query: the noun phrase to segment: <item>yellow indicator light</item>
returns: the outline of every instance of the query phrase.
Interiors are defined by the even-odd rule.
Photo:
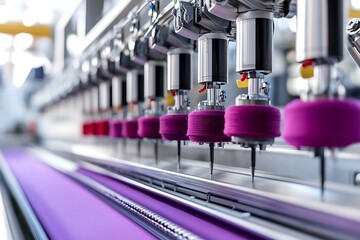
[[[237,86],[239,89],[248,88],[248,79],[246,78],[245,80],[237,79],[236,82]]]
[[[310,78],[312,78],[314,75],[314,67],[311,65],[307,66],[301,66],[300,69],[300,73],[301,77],[305,79]]]
[[[173,106],[175,104],[175,100],[171,91],[168,91],[165,97],[165,105],[166,107],[171,106]]]

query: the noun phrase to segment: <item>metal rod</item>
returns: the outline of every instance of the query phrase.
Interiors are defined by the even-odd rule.
[[[254,182],[255,171],[256,163],[256,146],[251,146],[251,172],[252,182]]]
[[[138,139],[137,144],[137,154],[140,159],[141,156],[141,139]]]
[[[181,142],[179,139],[177,142],[177,170],[180,171],[181,165],[180,166],[181,156]]]
[[[320,181],[321,191],[321,195],[325,194],[324,193],[325,176],[325,161],[324,148],[320,148],[320,155],[319,153],[320,161]]]
[[[210,153],[210,173],[211,177],[213,175],[214,163],[214,149],[215,143],[209,143]]]
[[[125,138],[123,140],[123,147],[122,152],[125,153],[126,153],[126,150],[127,142]]]
[[[154,149],[154,154],[156,165],[158,164],[158,140],[155,140]]]
[[[325,159],[324,148],[322,147],[318,148],[315,148],[315,157],[319,157],[320,163],[319,167],[320,179],[321,195],[323,196],[324,191],[325,179]]]

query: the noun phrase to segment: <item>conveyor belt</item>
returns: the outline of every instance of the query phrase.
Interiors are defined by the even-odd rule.
[[[132,221],[127,218],[112,208],[93,194],[71,179],[34,158],[34,156],[25,150],[17,149],[11,149],[3,151],[5,159],[21,186],[35,212],[46,231],[50,239],[136,239],[154,239],[155,237]]]
[[[92,172],[83,168],[81,168],[77,171],[91,178],[130,199],[136,200],[141,205],[159,214],[205,239],[248,239],[261,238],[260,236],[236,229],[232,229],[227,225],[212,218],[206,218],[206,216],[183,206],[175,204],[155,196],[152,196],[131,187],[121,182],[106,176]]]
[[[41,156],[23,148],[3,150],[3,154],[6,162],[17,179],[26,195],[31,205],[48,235],[52,239],[151,239],[155,236],[164,239],[196,239],[200,238],[207,239],[264,239],[265,237],[256,233],[237,228],[211,216],[199,212],[189,207],[132,187],[115,179],[78,167],[58,171],[46,164],[47,155]],[[146,221],[150,221],[152,225],[163,231],[168,233],[167,237],[152,231],[146,227]],[[125,211],[136,213],[137,218]],[[77,183],[74,179],[85,185],[88,189]],[[171,235],[170,231],[175,230],[175,234]],[[138,219],[145,221],[143,225]],[[68,174],[70,178],[64,175]]]

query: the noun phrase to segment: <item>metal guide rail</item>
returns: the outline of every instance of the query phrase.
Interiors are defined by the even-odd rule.
[[[55,151],[59,154],[69,159],[75,159],[83,166],[131,184],[145,185],[154,190],[190,201],[211,211],[215,210],[217,215],[221,216],[234,224],[243,224],[243,221],[254,223],[259,227],[275,229],[280,233],[301,238],[312,238],[345,239],[356,239],[359,233],[360,218],[359,220],[360,205],[351,199],[358,199],[359,193],[345,188],[329,187],[323,198],[317,189],[310,185],[305,185],[288,181],[264,178],[257,181],[255,186],[249,187],[240,187],[245,178],[228,172],[223,172],[220,177],[216,176],[216,181],[166,170],[165,164],[152,167],[149,159],[141,159],[141,163],[135,158],[129,157],[125,160],[104,155],[100,158],[91,157],[91,151],[86,154],[76,154],[65,151]],[[194,164],[190,167],[196,176],[203,176],[202,172],[207,171],[207,167]],[[187,162],[184,168],[189,167]],[[223,183],[229,181],[233,184]]]
[[[28,153],[33,154],[37,159],[74,179],[94,191],[125,215],[161,239],[201,239],[196,233],[204,235],[211,239],[216,239],[220,236],[233,239],[269,239],[267,238],[285,239],[285,235],[272,230],[257,226],[238,219],[241,224],[234,224],[235,221],[231,221],[225,217],[220,213],[212,211],[182,199],[178,197],[167,194],[127,178],[121,179],[116,179],[116,187],[109,185],[109,179],[107,175],[99,174],[99,171],[91,171],[75,162],[40,149],[34,149]],[[158,214],[141,205],[150,200],[151,207],[161,212]],[[191,225],[190,229],[187,230],[172,222],[177,217],[179,224]],[[129,191],[133,193],[137,191],[136,198],[132,195],[133,201],[119,194],[122,194],[130,196]],[[213,230],[214,236],[205,233]],[[158,210],[160,206],[166,210],[163,211]],[[169,211],[166,216],[162,216],[165,211]],[[146,198],[143,202],[141,198]],[[94,175],[98,175],[97,179]],[[206,229],[210,227],[212,230]]]

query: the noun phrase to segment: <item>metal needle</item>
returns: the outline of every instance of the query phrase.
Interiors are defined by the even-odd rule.
[[[155,160],[156,164],[158,164],[158,140],[155,140],[154,148],[154,152]]]
[[[215,144],[213,143],[209,143],[210,153],[210,173],[211,177],[213,175],[214,163],[214,148]]]
[[[321,195],[323,196],[324,191],[325,179],[325,159],[324,148],[315,148],[315,157],[319,157],[320,163],[319,169],[320,173],[320,179]]]
[[[321,148],[320,151],[320,157],[319,155],[320,159],[320,179],[321,191],[321,195],[325,194],[324,193],[325,176],[325,161],[324,148]]]
[[[139,159],[141,155],[141,139],[138,139],[137,146],[137,152]]]
[[[254,183],[255,168],[256,164],[256,148],[255,146],[251,146],[251,172],[252,182]]]
[[[178,171],[180,171],[180,167],[181,167],[180,163],[181,159],[181,141],[177,141],[177,161],[178,159],[177,165]]]

